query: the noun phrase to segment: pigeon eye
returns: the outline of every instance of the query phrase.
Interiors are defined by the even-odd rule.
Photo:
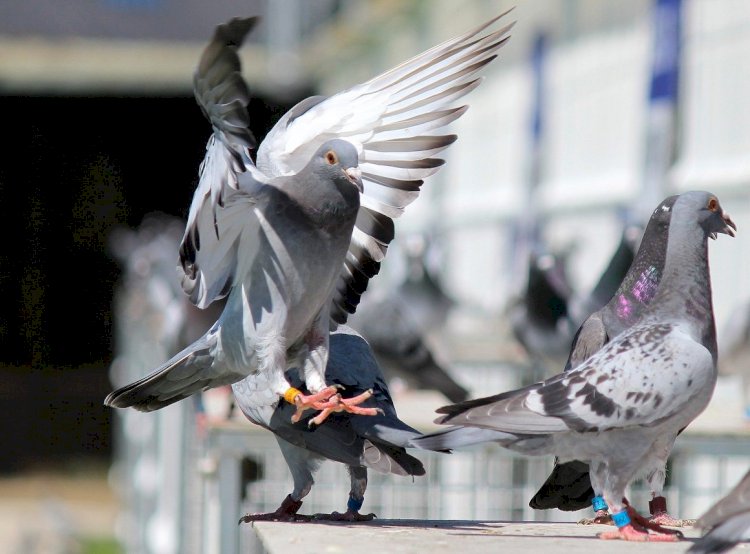
[[[707,209],[713,212],[717,211],[718,207],[718,202],[716,198],[712,197],[709,201],[707,207]]]
[[[325,157],[326,161],[329,165],[334,165],[338,163],[338,159],[334,151],[330,150],[326,153]]]

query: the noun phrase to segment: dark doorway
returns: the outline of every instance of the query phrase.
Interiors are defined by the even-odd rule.
[[[0,96],[4,117],[0,141],[3,162],[0,166],[0,228],[4,240],[0,252],[0,395],[4,422],[0,436],[0,472],[60,462],[61,456],[110,457],[109,411],[101,402],[109,391],[108,370],[112,352],[112,293],[121,270],[107,250],[108,233],[117,225],[137,226],[145,214],[154,211],[185,217],[197,182],[198,169],[211,129],[191,95],[180,97],[122,97]],[[250,107],[255,134],[260,140],[271,126],[292,104],[256,97]]]

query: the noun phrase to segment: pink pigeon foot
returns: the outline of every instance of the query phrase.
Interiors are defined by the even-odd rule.
[[[661,526],[674,527],[679,527],[692,526],[695,522],[695,520],[684,520],[675,518],[667,512],[666,502],[666,498],[662,496],[658,496],[649,501],[649,509],[651,514],[650,521]]]
[[[306,395],[299,390],[291,387],[284,393],[283,398],[288,402],[297,408],[291,419],[293,423],[297,423],[301,418],[304,412],[309,409],[322,410],[334,406],[338,403],[338,386],[329,386],[317,393]]]
[[[603,540],[621,540],[639,542],[675,542],[679,540],[677,536],[673,534],[658,533],[654,532],[653,533],[637,528],[632,524],[628,524],[616,530],[608,531],[599,534],[599,538]]]
[[[308,426],[320,425],[331,413],[342,412],[346,412],[358,415],[374,416],[379,413],[382,414],[382,410],[378,408],[362,408],[357,405],[362,403],[373,395],[373,391],[369,390],[361,394],[350,398],[343,398],[337,395],[338,399],[332,399],[333,405],[325,408],[316,416],[309,421]]]
[[[626,498],[623,501],[634,526],[641,527],[645,531],[653,531],[653,534],[658,535],[672,535],[675,541],[684,538],[683,534],[679,531],[672,529],[668,529],[639,514],[629,503]],[[659,539],[663,541],[668,539]]]
[[[302,504],[301,500],[296,501],[292,499],[291,495],[287,495],[281,505],[276,511],[268,513],[248,514],[239,519],[239,523],[247,523],[255,521],[281,521],[290,522],[311,521],[314,516],[302,515],[297,513]]]

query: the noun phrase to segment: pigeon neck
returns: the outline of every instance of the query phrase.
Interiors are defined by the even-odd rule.
[[[715,360],[717,355],[716,338],[709,267],[707,237],[702,229],[697,225],[690,228],[684,227],[670,231],[663,278],[653,302],[654,309],[650,314],[657,317],[666,315],[680,320],[688,324],[693,338],[708,348]]]
[[[296,201],[305,214],[314,225],[332,232],[337,232],[344,228],[352,226],[359,207],[359,192],[354,185],[343,178],[334,177],[333,179],[325,177],[318,179],[301,179],[301,185],[289,189],[289,196]]]
[[[651,241],[642,243],[632,264],[626,276],[612,299],[611,306],[618,321],[625,327],[632,325],[642,314],[645,308],[653,299],[663,276],[666,245],[666,241]],[[648,239],[648,229],[644,236]]]

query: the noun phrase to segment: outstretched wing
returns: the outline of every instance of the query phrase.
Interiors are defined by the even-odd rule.
[[[286,175],[297,172],[324,141],[335,137],[350,141],[358,149],[364,187],[360,209],[339,284],[333,300],[332,318],[340,324],[354,311],[370,278],[376,275],[394,234],[393,222],[418,195],[424,179],[434,174],[445,161],[433,157],[455,141],[457,136],[440,134],[441,129],[464,114],[468,106],[455,106],[455,102],[480,84],[477,72],[497,57],[497,52],[509,38],[511,24],[483,35],[503,14],[471,31],[437,46],[370,80],[328,98],[314,97],[301,102],[281,118],[260,145],[257,160],[258,168],[269,176]]]
[[[213,128],[199,172],[200,178],[191,205],[186,228],[179,251],[183,288],[193,303],[202,308],[227,294],[237,275],[241,275],[243,266],[247,267],[255,254],[259,221],[254,212],[263,194],[267,178],[258,171],[251,160],[250,153],[256,146],[255,138],[249,128],[249,116],[246,108],[249,101],[249,92],[240,72],[240,62],[236,51],[258,18],[235,19],[218,26],[211,41],[204,51],[194,75],[194,91],[197,102]]]

